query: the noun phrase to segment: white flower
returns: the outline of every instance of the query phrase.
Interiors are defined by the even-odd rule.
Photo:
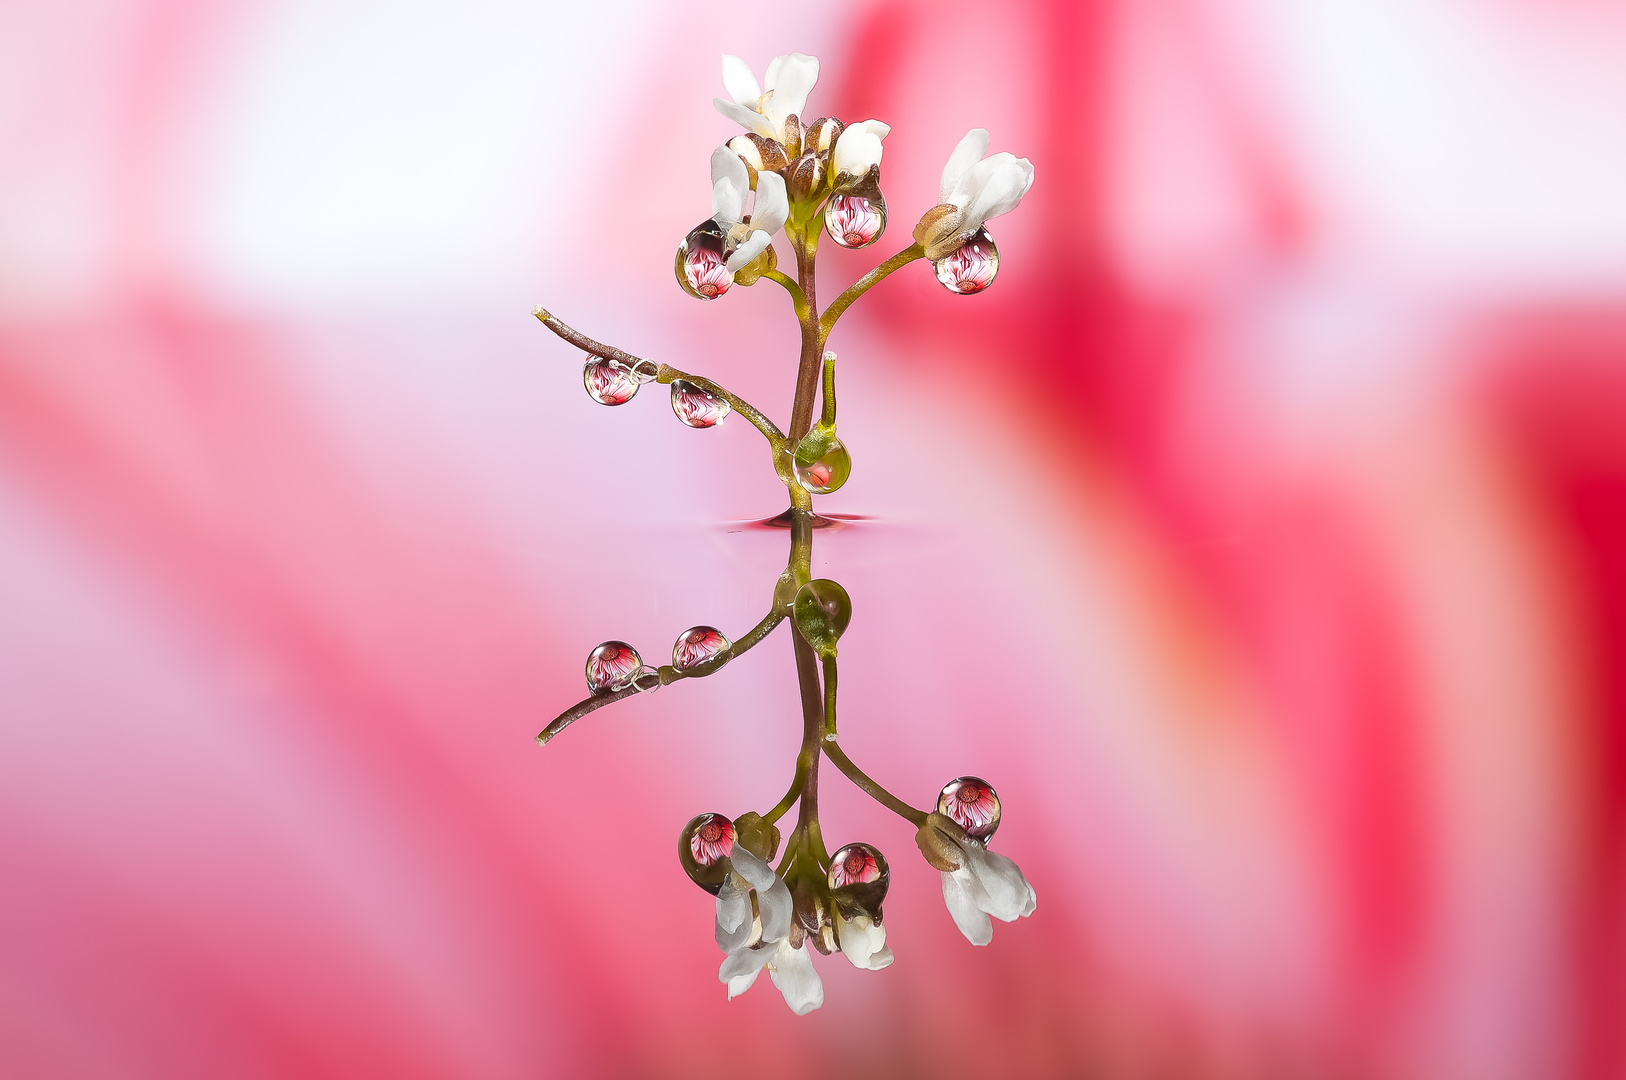
[[[871,119],[845,127],[837,139],[832,156],[832,168],[838,178],[837,183],[841,183],[843,177],[856,178],[865,176],[871,167],[879,165],[882,157],[882,141],[891,128],[883,122]]]
[[[750,189],[748,170],[744,161],[727,147],[720,147],[713,152],[711,160],[713,219],[737,246],[727,260],[727,270],[735,273],[756,259],[771,242],[772,235],[783,226],[789,215],[789,206],[783,178],[776,173],[762,173],[759,177],[753,210],[749,223],[743,223],[745,199]]]
[[[973,945],[987,945],[993,936],[990,915],[1007,922],[1032,914],[1036,906],[1036,894],[1015,862],[1004,856],[987,850],[982,842],[969,836],[958,824],[943,814],[933,812],[917,834],[917,843],[929,862],[942,872],[942,884],[945,903],[957,926]]]
[[[758,858],[736,841],[730,855],[732,870],[717,893],[715,939],[718,945],[732,957],[739,952],[750,952],[753,944],[781,942],[790,932],[794,902],[788,888],[768,863]]]
[[[860,914],[849,920],[844,918],[837,906],[832,913],[837,937],[842,951],[856,968],[870,970],[880,970],[892,964],[894,960],[893,952],[885,944],[886,930],[868,915]]]
[[[824,998],[822,982],[812,964],[806,938],[800,945],[793,947],[785,939],[775,945],[756,950],[746,949],[730,954],[721,967],[719,976],[728,986],[730,1001],[753,985],[764,966],[768,967],[773,984],[782,994],[787,1004],[796,1015],[803,1015],[822,1006]]]
[[[1006,152],[983,158],[991,139],[985,129],[972,129],[959,143],[945,165],[940,181],[940,203],[924,216],[915,231],[915,239],[925,247],[927,258],[935,260],[944,257],[965,242],[989,220],[1013,210],[1031,186],[1033,179],[1033,167],[1029,161]]]
[[[769,64],[761,88],[743,60],[731,55],[723,56],[723,81],[732,101],[716,98],[714,104],[718,111],[754,133],[787,145],[793,141],[786,129],[786,120],[793,113],[800,118],[818,75],[819,63],[815,57],[794,53],[775,57]]]

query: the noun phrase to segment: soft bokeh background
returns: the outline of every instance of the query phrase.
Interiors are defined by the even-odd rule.
[[[1484,1080],[1626,1076],[1626,6],[1614,0],[1101,0],[1092,4],[895,0],[699,10],[650,3],[41,1],[0,5],[0,1074],[18,1077],[1038,1076]],[[1039,911],[976,950],[957,935],[906,830],[832,773],[825,786],[827,839],[870,839],[892,855],[891,970],[871,975],[825,958],[826,1007],[798,1020],[766,982],[730,1005],[717,981],[709,899],[680,874],[673,839],[692,813],[765,808],[784,790],[798,731],[785,631],[719,677],[602,711],[541,751],[530,736],[581,692],[581,659],[597,640],[625,636],[655,660],[694,622],[741,632],[765,609],[786,537],[744,525],[783,506],[753,431],[682,429],[656,387],[613,412],[584,397],[577,357],[527,315],[539,301],[591,334],[712,376],[784,417],[795,349],[786,300],[768,285],[699,305],[671,282],[672,247],[707,211],[706,155],[734,129],[711,109],[723,50],[761,67],[791,49],[823,58],[813,112],[886,119],[887,254],[933,201],[941,161],[971,125],[1035,163],[1038,180],[1021,210],[994,225],[1005,263],[989,294],[956,299],[913,266],[853,311],[835,335],[855,478],[824,508],[866,519],[818,538],[817,569],[846,583],[858,611],[842,650],[844,743],[880,779],[916,802],[962,771],[992,779],[1007,809],[998,843],[1036,883]],[[826,249],[825,281],[850,281],[875,257]]]

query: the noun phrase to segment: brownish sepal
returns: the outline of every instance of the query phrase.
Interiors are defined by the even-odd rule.
[[[939,812],[933,811],[917,832],[915,840],[927,862],[937,870],[946,873],[961,869],[961,844],[969,839],[963,829],[950,818]]]

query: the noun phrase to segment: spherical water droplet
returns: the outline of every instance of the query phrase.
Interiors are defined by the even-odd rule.
[[[583,368],[583,380],[590,397],[601,404],[611,406],[623,404],[634,396],[639,386],[639,381],[633,370],[616,362],[599,357],[590,357]]]
[[[671,404],[674,412],[681,422],[693,428],[707,428],[717,425],[730,413],[731,407],[725,399],[709,392],[686,380],[676,378],[671,385]]]
[[[796,597],[793,608],[793,619],[803,638],[822,656],[835,655],[838,640],[850,623],[852,612],[850,597],[839,583],[830,579],[815,579],[802,586]]]
[[[967,776],[958,778],[945,785],[940,794],[937,809],[960,825],[972,837],[986,842],[994,833],[1000,823],[1001,807],[997,794],[987,782],[977,777]]]
[[[884,231],[886,220],[884,203],[880,203],[859,195],[835,195],[826,204],[824,218],[827,231],[834,242],[846,248],[862,248],[874,243]]]
[[[675,270],[679,284],[692,296],[704,300],[714,300],[722,296],[733,284],[734,276],[727,268],[724,254],[725,236],[715,221],[708,220],[689,233],[677,250]]]
[[[833,432],[815,429],[798,444],[793,461],[793,470],[799,484],[812,494],[827,494],[839,489],[847,480],[851,471],[851,458],[843,443]]]
[[[998,270],[999,258],[997,248],[985,228],[980,230],[951,254],[932,262],[937,278],[944,287],[955,293],[969,295],[983,291],[991,284]]]
[[[730,868],[727,861],[736,841],[736,828],[731,820],[719,814],[708,813],[697,816],[687,823],[680,835],[679,848],[680,862],[691,879],[713,894],[717,893]]]
[[[591,652],[586,663],[586,678],[589,689],[593,694],[624,689],[631,685],[643,667],[639,654],[627,643],[613,640],[602,643]]]
[[[870,884],[884,881],[890,875],[885,859],[877,849],[867,843],[852,843],[841,848],[832,856],[828,876],[829,885],[833,888],[841,888],[853,885]]]
[[[695,626],[685,631],[678,637],[673,649],[673,667],[681,672],[716,659],[731,647],[729,640],[716,628],[708,626]]]

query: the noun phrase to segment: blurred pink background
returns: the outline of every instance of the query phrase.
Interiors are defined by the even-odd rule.
[[[660,4],[61,2],[0,5],[0,1074],[19,1077],[1037,1076],[1483,1080],[1626,1077],[1626,5],[1612,0],[1102,0],[1098,3],[859,2],[677,13]],[[1006,804],[998,845],[1029,873],[1040,907],[975,950],[955,930],[906,829],[829,772],[825,838],[870,840],[893,859],[887,926],[898,963],[876,975],[819,957],[828,1003],[798,1020],[766,983],[726,1003],[707,897],[682,876],[673,841],[690,815],[768,807],[788,782],[799,724],[786,630],[719,676],[601,711],[540,750],[530,737],[582,692],[581,659],[599,639],[628,638],[656,662],[689,624],[743,631],[765,610],[786,537],[743,525],[784,505],[752,430],[684,430],[656,387],[614,411],[586,399],[577,356],[528,316],[534,303],[621,347],[709,374],[784,419],[796,352],[787,301],[766,285],[699,305],[671,281],[673,245],[708,212],[707,154],[736,129],[711,109],[725,50],[762,66],[793,49],[824,61],[809,112],[890,121],[882,183],[894,216],[879,255],[902,248],[956,139],[976,125],[1038,170],[1026,203],[992,226],[1005,262],[988,295],[951,298],[917,265],[878,288],[835,332],[854,479],[822,508],[867,518],[817,540],[816,569],[848,587],[857,613],[841,652],[844,744],[881,781],[919,804],[955,774],[986,775]],[[827,294],[880,257],[825,248]]]

